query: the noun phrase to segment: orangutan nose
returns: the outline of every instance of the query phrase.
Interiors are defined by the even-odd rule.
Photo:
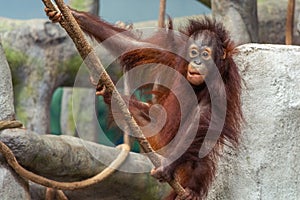
[[[193,62],[197,65],[201,65],[201,61],[200,60],[196,60]]]

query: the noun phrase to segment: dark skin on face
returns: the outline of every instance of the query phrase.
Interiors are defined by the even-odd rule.
[[[208,61],[212,59],[211,54],[212,56],[212,50],[210,47],[206,46],[199,46],[195,44],[192,44],[188,49],[188,57],[190,60],[190,62],[188,66],[186,79],[193,85],[197,86],[201,85],[204,81],[208,73],[208,67],[207,65]]]
[[[134,36],[125,29],[110,24],[98,17],[70,8],[73,15],[83,31],[92,36],[100,43],[115,35],[106,48],[112,53],[123,53],[119,60],[124,69],[129,70],[144,64],[154,63],[166,65],[180,72],[192,86],[198,102],[195,106],[189,107],[192,103],[186,90],[176,78],[171,78],[174,88],[178,89],[185,102],[184,109],[188,112],[181,113],[179,104],[174,94],[161,87],[156,87],[155,94],[155,102],[144,103],[134,99],[129,100],[129,109],[132,115],[140,126],[144,126],[151,122],[150,107],[156,103],[160,104],[166,112],[167,116],[165,125],[158,133],[148,137],[145,133],[149,142],[155,151],[160,150],[168,145],[176,136],[181,125],[195,124],[197,133],[186,150],[177,143],[169,149],[173,152],[180,152],[178,159],[172,162],[168,162],[168,155],[163,159],[161,166],[152,170],[151,174],[160,181],[169,181],[175,177],[186,190],[185,197],[179,197],[173,192],[165,199],[170,200],[201,200],[205,199],[216,172],[217,161],[224,143],[236,146],[238,142],[242,120],[240,97],[241,89],[241,79],[236,66],[232,57],[234,46],[222,24],[208,18],[190,20],[187,26],[178,31],[192,40],[187,41],[186,37],[170,35],[168,30],[172,30],[172,22],[165,34],[157,33],[146,39]],[[206,79],[210,81],[215,96],[221,95],[226,97],[227,106],[225,122],[219,138],[207,156],[199,158],[199,153],[201,146],[208,141],[204,141],[209,128],[211,116],[211,103],[210,94],[205,83]],[[180,116],[194,112],[196,106],[202,107],[199,115],[199,124],[193,123],[189,120],[181,120]],[[96,95],[103,95],[105,102],[111,107],[111,95],[106,93],[104,85],[96,84]],[[58,12],[45,8],[45,12],[52,22],[59,22],[63,16]],[[190,131],[184,130],[179,139],[179,143],[190,137]],[[221,76],[223,82],[214,79],[213,69],[217,69]],[[155,74],[147,75],[165,79],[166,74],[158,70]],[[180,56],[170,53],[170,46],[180,50]],[[219,84],[224,84],[226,95],[220,88]],[[215,105],[218,110],[222,110],[221,106]],[[181,56],[186,56],[184,61]]]

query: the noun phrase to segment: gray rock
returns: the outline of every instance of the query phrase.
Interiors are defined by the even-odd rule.
[[[219,1],[211,0],[212,7],[212,11],[214,18],[223,23],[226,27],[230,34],[231,38],[235,43],[239,45],[252,42],[258,42],[258,25],[256,0],[237,0],[233,1],[227,0]]]
[[[12,73],[15,96],[15,107],[17,118],[28,128],[38,133],[44,134],[49,132],[49,107],[52,95],[55,89],[63,84],[66,85],[72,85],[72,80],[74,81],[77,70],[81,64],[81,60],[78,55],[73,43],[62,28],[58,25],[45,20],[13,20],[2,18],[0,20],[0,34],[7,57]]]
[[[63,91],[61,109],[60,121],[62,133],[66,135],[76,136],[76,135],[85,140],[90,141],[97,142],[99,141],[98,134],[103,132],[100,126],[97,118],[97,114],[94,105],[96,104],[95,99],[95,89],[93,88],[66,87],[65,87],[64,86]]]
[[[0,42],[0,111],[1,109],[0,116],[0,120],[10,120],[14,119],[15,115],[13,100],[13,92],[12,81],[11,72],[6,59],[1,43],[1,39]]]
[[[266,0],[262,1],[258,1],[258,8],[259,30],[259,43],[281,44],[285,44],[285,39],[286,19],[288,0],[279,0],[275,1],[271,0]],[[300,37],[299,30],[297,30],[298,25],[300,22],[300,0],[296,0],[295,16],[294,21],[294,25],[293,44],[300,45]]]
[[[27,200],[25,199],[30,199],[28,185],[27,181],[26,181],[14,173],[14,172],[3,159],[0,153],[0,194],[1,200],[22,199]],[[14,119],[14,115],[13,94],[11,76],[10,70],[6,60],[5,54],[4,54],[0,39],[0,120],[10,120]],[[1,135],[1,130],[0,133]]]
[[[14,200],[12,199],[19,200],[30,200],[29,189],[28,182],[23,179],[16,174],[15,173],[8,165],[3,159],[0,155],[0,192],[1,200]]]
[[[299,135],[300,131],[300,67],[300,47],[292,46],[268,45],[248,44],[239,47],[240,52],[235,59],[241,71],[245,82],[245,86],[242,97],[244,114],[246,122],[242,135],[242,142],[238,152],[234,152],[227,150],[225,155],[220,164],[218,176],[209,199],[226,200],[233,200],[288,199],[295,200],[300,198],[300,159],[299,155],[300,151],[300,139]]]

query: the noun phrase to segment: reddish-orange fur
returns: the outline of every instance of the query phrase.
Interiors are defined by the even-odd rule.
[[[221,134],[213,148],[206,157],[200,158],[198,154],[208,130],[211,117],[211,103],[210,94],[206,85],[193,86],[193,90],[202,109],[196,135],[190,147],[174,162],[164,167],[162,171],[167,174],[175,175],[183,187],[191,189],[200,199],[204,199],[215,176],[217,159],[220,154],[224,144],[236,147],[238,143],[239,139],[242,116],[240,97],[241,91],[241,79],[236,65],[232,57],[235,52],[234,46],[224,28],[221,24],[207,18],[190,20],[187,26],[179,31],[196,41],[200,36],[213,40],[213,58],[216,65],[222,78],[222,83],[216,81],[213,86],[214,90],[214,94],[223,95],[219,85],[224,83],[225,87],[227,106],[225,121]],[[183,58],[187,51],[187,40],[177,35],[172,34],[172,22],[167,30],[163,33],[158,33],[147,39],[140,39],[130,34],[126,33],[126,37],[112,41],[107,48],[111,50],[113,53],[133,49],[122,55],[120,59],[121,63],[125,69],[129,70],[140,65],[154,63],[168,66],[176,70],[185,77],[186,77],[188,62]],[[155,103],[161,104],[165,109],[167,113],[166,123],[160,132],[154,136],[148,138],[151,145],[156,150],[168,144],[176,135],[180,124],[192,123],[190,120],[181,121],[181,116],[185,114],[180,112],[179,104],[173,92],[164,87],[155,87],[154,95],[156,93]],[[111,36],[127,31],[116,27],[105,22],[99,18],[92,16],[86,13],[73,10],[73,15],[84,31],[93,36],[100,42],[104,41]],[[131,100],[130,109],[133,115],[141,125],[145,125],[150,119],[148,115],[149,107],[135,100]],[[172,77],[165,77],[170,80],[180,93],[180,97],[185,98],[187,103],[184,108],[193,110],[195,107],[188,105],[189,99],[184,88],[180,87],[182,82],[172,75]],[[153,74],[148,74],[148,76],[165,76],[163,72],[154,70]],[[172,193],[166,199],[175,199],[177,194]],[[106,102],[110,103],[110,96],[105,94]],[[183,140],[190,135],[187,131],[183,136]],[[179,55],[170,52],[169,49],[179,53]],[[173,151],[180,149],[177,145]],[[137,43],[138,48],[135,48]]]
[[[232,56],[234,52],[234,47],[222,25],[206,18],[202,20],[191,20],[190,24],[181,31],[190,37],[197,37],[197,34],[208,34],[208,36],[216,38],[216,46],[213,47],[215,51],[214,60],[219,70],[225,86],[227,101],[227,108],[225,122],[223,129],[216,145],[208,155],[200,159],[198,153],[208,129],[211,115],[209,90],[204,86],[193,87],[197,96],[199,104],[203,102],[209,106],[201,115],[197,134],[192,144],[186,152],[175,162],[175,166],[171,163],[171,173],[175,173],[178,179],[183,186],[191,189],[197,193],[201,199],[206,197],[209,188],[214,178],[216,170],[216,162],[224,143],[228,144],[232,144],[233,148],[237,146],[240,133],[240,127],[242,119],[242,115],[240,99],[241,87],[241,80],[238,69],[233,60]],[[158,101],[166,110],[168,114],[167,122],[163,129],[155,136],[148,138],[149,142],[155,150],[162,148],[172,140],[177,132],[180,121],[180,114],[179,105],[173,93],[168,90],[158,91],[159,96]],[[158,63],[167,65],[174,68],[184,75],[185,75],[188,62],[173,54],[162,50],[147,48],[149,49],[140,49],[123,55],[121,59],[123,65],[127,67],[133,67],[148,63]],[[174,199],[177,195],[173,193],[166,199]],[[185,46],[181,43],[176,44],[176,40],[174,45]],[[217,85],[214,89],[218,90]],[[186,121],[181,123],[190,123]],[[175,84],[179,84],[175,80]]]

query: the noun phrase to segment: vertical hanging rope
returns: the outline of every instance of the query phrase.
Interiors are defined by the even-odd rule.
[[[293,42],[293,31],[294,21],[295,5],[295,0],[289,0],[288,3],[287,10],[286,27],[286,36],[285,41],[286,45],[291,45]]]
[[[124,142],[124,143],[130,146],[130,134],[129,136],[130,131],[126,126],[125,129],[123,138]],[[127,76],[126,75],[123,81],[124,81],[124,93],[127,97],[129,94],[130,90],[129,86],[130,87],[128,84]],[[125,68],[123,71],[123,74],[127,73],[126,72]]]
[[[166,6],[166,0],[160,0],[159,16],[158,23],[158,27],[160,28],[164,28],[165,26],[165,22]]]

